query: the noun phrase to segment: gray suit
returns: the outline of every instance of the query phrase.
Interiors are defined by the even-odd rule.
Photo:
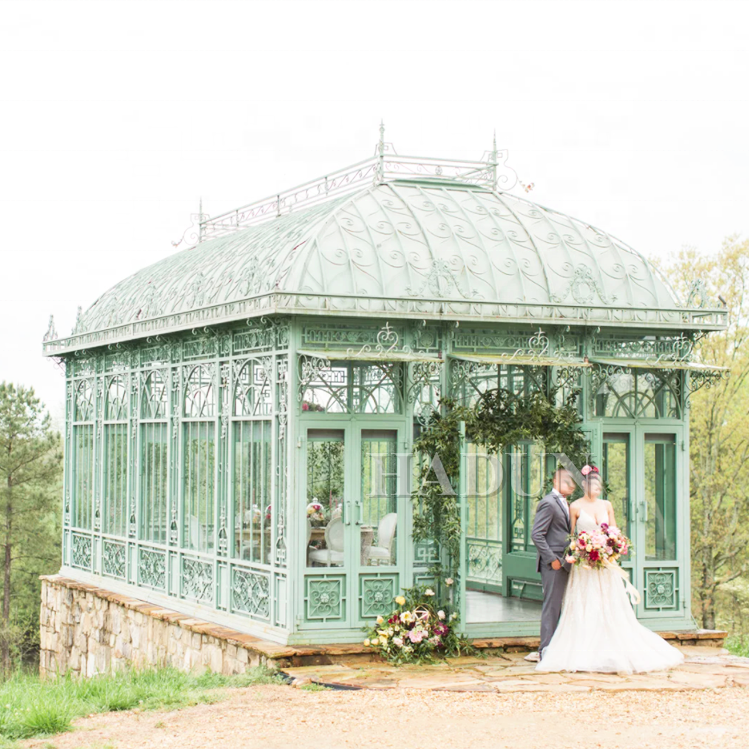
[[[543,603],[541,619],[541,635],[539,652],[543,658],[543,651],[548,645],[556,629],[560,617],[564,593],[568,581],[570,565],[564,561],[564,552],[568,545],[568,539],[571,531],[569,513],[564,510],[556,496],[551,493],[540,499],[536,512],[531,537],[536,547],[538,556],[537,570],[541,573],[543,592]],[[557,571],[550,566],[555,559],[561,560],[563,567]]]

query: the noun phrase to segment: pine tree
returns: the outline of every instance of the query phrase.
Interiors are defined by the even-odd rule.
[[[2,567],[2,631],[0,635],[0,665],[6,674],[11,670],[13,655],[21,650],[24,643],[39,629],[32,612],[38,611],[39,574],[51,571],[59,561],[59,536],[57,532],[61,484],[62,456],[60,435],[52,430],[50,416],[31,388],[18,387],[2,382],[0,386],[0,563]]]

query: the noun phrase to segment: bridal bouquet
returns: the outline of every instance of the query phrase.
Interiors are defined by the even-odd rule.
[[[584,567],[599,569],[616,561],[619,557],[628,553],[631,548],[631,541],[615,526],[602,523],[600,529],[592,532],[582,531],[572,536],[566,556],[566,561],[571,564],[578,564]]]

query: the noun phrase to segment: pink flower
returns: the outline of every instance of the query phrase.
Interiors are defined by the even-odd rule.
[[[408,633],[408,636],[411,641],[416,644],[420,643],[426,636],[426,632],[421,629],[415,628]]]
[[[574,564],[575,560],[575,557],[570,555],[569,554],[566,558],[566,562],[570,564]]]

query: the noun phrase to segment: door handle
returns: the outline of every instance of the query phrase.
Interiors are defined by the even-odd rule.
[[[357,519],[354,524],[361,526],[363,523],[363,503],[361,500],[357,500],[353,503],[356,505],[358,511],[357,515]]]
[[[648,501],[644,500],[640,502],[640,514],[642,522],[648,522],[648,507],[647,502]]]

